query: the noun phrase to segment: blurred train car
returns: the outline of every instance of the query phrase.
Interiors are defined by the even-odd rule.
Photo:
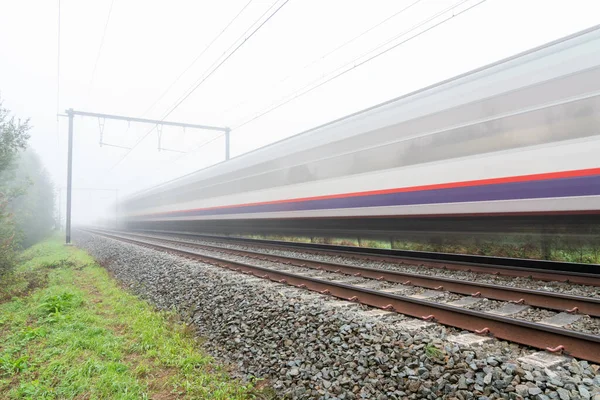
[[[351,115],[131,196],[120,205],[121,223],[130,228],[141,228],[214,232],[342,235],[349,232],[388,235],[398,231],[422,230],[471,231],[506,231],[543,230],[551,226],[565,226],[584,230],[597,223],[600,212],[600,26],[592,28]]]

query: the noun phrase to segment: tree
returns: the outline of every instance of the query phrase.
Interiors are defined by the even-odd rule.
[[[32,150],[27,150],[19,154],[13,176],[12,183],[15,188],[13,198],[10,202],[9,208],[14,214],[16,228],[19,241],[22,246],[28,247],[46,237],[51,231],[54,225],[54,191],[52,183],[37,154]]]
[[[5,177],[9,176],[10,169],[19,151],[26,148],[29,137],[29,120],[23,122],[10,115],[10,111],[4,107],[0,99],[0,175]],[[15,251],[18,244],[17,239],[17,231],[14,216],[10,209],[11,202],[18,193],[7,186],[5,178],[0,178],[0,275],[9,270],[12,266],[14,261]]]
[[[3,173],[10,165],[19,151],[26,148],[29,137],[28,131],[30,130],[29,119],[24,122],[20,120],[15,121],[15,117],[10,115],[10,111],[4,107],[2,102],[0,99],[0,173]]]

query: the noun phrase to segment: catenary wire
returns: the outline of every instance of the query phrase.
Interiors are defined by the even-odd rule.
[[[196,89],[201,84],[221,65],[238,49],[279,10],[284,5],[290,0],[288,0],[272,14],[254,31],[242,41],[240,45],[233,50],[228,57],[219,64],[217,66],[210,74],[203,79],[202,77],[218,63],[219,59],[217,59],[201,77],[199,83],[195,83],[196,87],[192,91]],[[220,56],[222,57],[234,47],[239,40],[243,39],[246,35],[264,16],[268,14],[271,9],[273,9],[279,0],[276,0],[238,39]],[[122,162],[149,134],[153,132],[157,125],[155,125],[147,131],[143,136],[139,138],[129,151],[120,159],[117,162],[111,169],[112,170]],[[174,107],[162,117],[162,121],[179,106],[191,93],[188,88],[188,92],[178,99]]]
[[[56,105],[57,123],[59,120],[59,115],[60,111],[59,107],[60,89],[60,68],[61,46],[61,0],[58,0],[58,10],[57,33],[57,88],[56,101]]]
[[[195,147],[191,150],[177,157],[174,161],[178,161],[182,158],[184,158],[188,155],[192,154],[198,150],[199,149],[211,143],[224,136],[224,135],[225,134],[221,133],[217,135],[204,142],[203,142]]]
[[[144,112],[142,116],[146,115],[150,110],[152,110],[157,103],[164,98],[164,97],[173,87],[196,63],[212,46],[224,33],[237,19],[246,9],[254,0],[249,0],[243,7],[227,24],[211,41],[194,59],[175,79],[167,88]]]
[[[249,39],[250,36],[246,37],[256,24],[258,24],[277,4],[280,0],[275,0],[273,4],[257,19],[235,40],[233,42],[201,75],[199,79],[197,80],[187,89],[184,92],[171,106],[167,107],[167,109],[172,108],[176,105],[181,102],[184,97],[189,96],[189,91],[194,89],[194,87],[203,80],[205,79],[206,74],[213,70],[213,69],[219,62],[219,60],[232,50],[240,41],[240,40],[244,39],[244,42]],[[171,113],[169,112],[163,116],[163,119]]]
[[[194,85],[201,80],[206,74],[209,71],[217,64],[222,57],[226,54],[241,40],[251,31],[253,27],[269,13],[275,6],[279,0],[275,0],[275,1],[258,19],[254,21],[246,31],[233,42],[233,44],[226,49],[201,76]],[[157,125],[155,124],[144,134],[136,141],[128,153],[123,155],[123,157],[114,164],[111,170],[114,168],[128,156],[130,152],[142,142],[151,133],[156,129]],[[174,104],[180,101],[186,94],[190,89],[189,87],[184,93]],[[161,119],[164,120],[170,113],[164,115]]]
[[[481,0],[481,1],[463,10],[446,18],[422,31],[406,39],[401,41],[386,49],[362,61],[358,62],[356,61],[370,53],[390,43],[389,41],[366,53],[362,56],[349,63],[333,71],[334,75],[315,85],[320,79],[312,82],[295,92],[287,99],[281,102],[276,103],[265,110],[237,125],[232,128],[232,131],[240,128],[272,112],[298,98],[322,86],[359,67],[411,40],[416,38],[427,32],[460,15],[487,1],[488,0]],[[463,4],[468,0],[463,1],[445,10],[405,32],[399,36],[403,36],[407,33],[419,27],[437,17]],[[338,73],[334,72],[347,67],[350,65],[350,67]],[[392,41],[399,37],[395,37]]]
[[[273,85],[272,84],[268,90],[276,88],[293,76],[311,67],[321,61],[371,32],[392,19],[402,14],[414,6],[423,1],[424,0],[416,0],[398,11],[375,24],[359,34],[339,45],[333,49],[304,65],[304,66],[288,75]],[[238,103],[227,109],[224,113],[228,113],[249,102],[249,97],[243,101]]]
[[[196,90],[234,54],[252,37],[291,0],[285,0],[278,8],[261,23],[246,37],[221,61],[203,78],[197,83],[179,100],[177,102],[160,120],[164,120]],[[150,129],[132,146],[131,150],[127,151],[113,166],[110,170],[112,170],[122,162],[157,126],[157,124]],[[260,21],[266,13],[265,13],[256,21]],[[276,2],[269,9],[270,11],[277,2]],[[256,22],[250,26],[256,25]]]
[[[56,133],[57,147],[60,147],[59,122],[60,104],[59,102],[60,98],[60,69],[61,47],[61,0],[58,0],[58,10],[57,33],[57,79],[56,88],[57,86],[56,95]]]
[[[220,62],[203,78],[196,84],[194,84],[193,88],[178,101],[166,114],[163,119],[167,117],[176,109],[207,80],[211,76],[232,56],[255,34],[291,0],[285,0],[276,10],[257,27],[240,43]]]
[[[327,79],[325,74],[321,77],[308,83],[299,89],[273,103],[264,110],[260,112],[253,117],[239,124],[235,124],[232,129],[237,129],[271,112],[303,95],[312,91],[338,77],[346,73],[380,55],[398,46],[394,46],[388,49],[372,58],[360,63],[358,61],[370,54],[391,43],[401,37],[419,28],[444,14],[469,1],[470,0],[462,0],[457,3],[423,20],[409,29],[395,36],[351,61],[329,72],[327,75],[333,75],[331,78]],[[341,74],[336,74],[339,70],[345,70]],[[408,40],[428,31],[426,30]],[[397,44],[404,44],[407,40]],[[323,82],[319,83],[322,79],[326,79]],[[346,70],[347,66],[353,66]],[[432,28],[437,27],[435,24]]]
[[[91,92],[93,85],[97,68],[101,55],[104,44],[106,34],[113,8],[114,0],[111,1],[108,14],[103,31],[99,48],[97,54],[90,81],[88,89],[88,97]]]
[[[397,12],[374,25],[369,28],[358,35],[340,45],[319,58],[305,65],[300,71],[301,71],[313,65],[320,60],[325,58],[344,47],[356,40],[390,20],[395,17],[399,15],[417,4],[423,0],[416,0],[407,6]],[[220,134],[215,137],[207,141],[202,143],[198,146],[188,152],[187,154],[193,153],[199,149],[213,142],[223,136],[223,134]],[[177,161],[186,156],[184,154],[174,160]],[[288,79],[291,75],[276,84],[277,85]],[[463,3],[467,1],[469,0],[463,0]],[[448,10],[444,10],[445,13]]]

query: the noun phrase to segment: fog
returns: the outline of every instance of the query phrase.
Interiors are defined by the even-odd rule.
[[[456,4],[460,6],[393,42],[403,41],[434,25],[437,21],[475,5],[480,1],[437,0],[407,1],[290,0],[225,62],[168,116],[167,120],[234,128],[231,134],[232,157],[328,121],[597,24],[600,6],[595,0],[546,1],[489,0],[329,82],[236,129],[241,124],[323,78],[431,16]],[[273,5],[275,1],[228,0],[219,2],[115,0],[60,0],[60,59],[58,55],[59,2],[43,0],[0,1],[0,8],[0,97],[18,118],[32,118],[31,146],[40,155],[57,188],[64,218],[66,174],[67,119],[56,115],[71,109],[161,120],[183,94],[187,92],[260,16]],[[180,152],[158,151],[157,131],[151,132],[128,156],[125,149],[99,144],[101,129],[99,119],[76,117],[74,126],[73,191],[73,223],[88,223],[99,218],[113,219],[115,199],[223,160],[224,140],[215,132],[164,126],[161,147]],[[153,126],[106,119],[101,142],[132,148]],[[209,49],[204,50],[245,5],[244,10]],[[368,29],[410,5],[408,9],[373,30]]]

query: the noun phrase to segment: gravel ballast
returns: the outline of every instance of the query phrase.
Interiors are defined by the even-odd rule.
[[[130,289],[162,309],[175,308],[198,328],[199,334],[205,338],[208,351],[225,362],[232,364],[239,375],[247,379],[264,378],[281,396],[297,399],[403,399],[520,399],[587,399],[600,400],[600,382],[599,367],[583,361],[569,360],[561,366],[546,369],[519,362],[518,358],[535,351],[517,345],[492,339],[474,347],[456,344],[450,340],[461,333],[456,330],[431,323],[418,330],[408,329],[412,324],[422,324],[419,320],[392,313],[382,313],[371,308],[233,272],[176,256],[77,231],[75,237],[77,245],[86,249],[119,280]]]
[[[231,249],[257,251],[267,254],[285,256],[315,261],[338,263],[363,267],[377,268],[406,273],[416,273],[424,275],[458,279],[475,282],[501,285],[518,288],[529,289],[539,289],[547,291],[567,294],[600,298],[600,288],[563,282],[544,282],[528,278],[497,275],[435,268],[406,264],[399,264],[390,262],[348,258],[335,255],[313,254],[309,252],[295,249],[285,250],[262,247],[258,244],[254,246],[198,239],[192,237],[174,234],[156,234],[143,232],[143,235],[158,238],[180,239],[200,244],[213,245]]]
[[[279,271],[287,271],[293,273],[298,273],[324,280],[336,281],[354,285],[361,285],[377,290],[394,288],[400,290],[403,296],[418,297],[424,298],[431,302],[440,303],[450,303],[460,300],[466,301],[466,308],[486,312],[493,312],[498,309],[504,310],[505,315],[534,322],[541,322],[558,314],[558,312],[536,307],[532,308],[528,307],[521,312],[514,311],[509,315],[504,307],[509,304],[483,298],[471,303],[474,299],[470,296],[460,295],[441,290],[431,290],[416,286],[408,286],[402,284],[357,277],[329,271],[322,271],[300,266],[289,266],[285,263],[244,255],[232,254],[229,246],[221,248],[198,249],[192,242],[186,240],[174,246],[187,250],[198,251],[204,255],[230,260],[236,262],[246,263]],[[588,317],[573,324],[562,326],[569,329],[595,335],[600,324],[600,319]],[[153,236],[149,236],[143,240],[163,245],[164,241]],[[536,281],[530,281],[530,286],[536,286]],[[127,238],[129,233],[123,233]],[[174,245],[170,241],[167,245]]]

